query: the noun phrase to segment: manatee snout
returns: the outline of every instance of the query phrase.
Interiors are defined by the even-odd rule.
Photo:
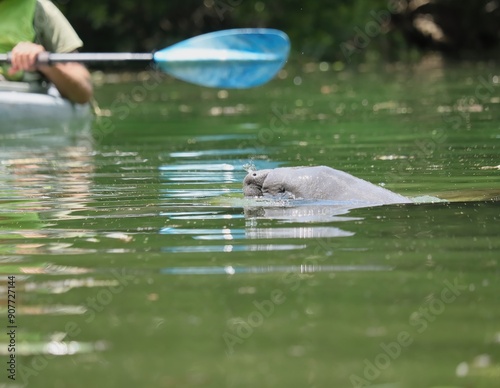
[[[258,197],[263,196],[263,185],[266,178],[270,170],[262,170],[258,171],[252,171],[248,173],[244,179],[243,184],[243,191],[245,197]]]

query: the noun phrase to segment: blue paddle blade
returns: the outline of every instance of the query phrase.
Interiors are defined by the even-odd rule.
[[[161,70],[179,79],[205,86],[221,88],[248,88],[261,85],[273,78],[286,62],[290,49],[290,43],[287,35],[282,31],[271,29],[235,29],[214,32],[191,38],[159,51],[154,54],[154,61]]]

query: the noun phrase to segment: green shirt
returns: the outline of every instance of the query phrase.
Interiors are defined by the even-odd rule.
[[[16,44],[23,41],[32,41],[43,46],[47,52],[72,52],[84,45],[73,28],[65,17],[51,1],[47,0],[0,0],[0,52],[6,52],[11,51]],[[8,66],[0,66],[0,79],[32,81],[39,79],[39,73],[32,73],[20,72],[12,77],[7,75]]]
[[[33,22],[36,5],[36,0],[0,0],[0,53],[5,53],[11,51],[16,44],[22,41],[33,41],[35,34],[33,26]]]
[[[82,47],[83,43],[65,17],[51,1],[47,0],[0,0],[0,52],[6,52],[11,51],[16,44],[22,41],[32,41],[43,46],[48,52],[70,52]]]

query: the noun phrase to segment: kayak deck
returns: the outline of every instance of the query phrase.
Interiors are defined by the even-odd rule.
[[[89,104],[74,104],[60,96],[56,89],[52,87],[47,89],[30,85],[30,84],[14,82],[0,82],[0,133],[7,133],[24,129],[45,129],[77,127],[85,123],[90,123],[92,116],[91,109]]]

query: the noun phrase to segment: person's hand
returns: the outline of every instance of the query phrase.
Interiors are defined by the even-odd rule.
[[[30,42],[20,42],[12,49],[11,54],[11,67],[9,70],[9,75],[13,75],[19,71],[33,71],[37,70],[36,62],[38,54],[45,51],[44,47],[40,45]]]

